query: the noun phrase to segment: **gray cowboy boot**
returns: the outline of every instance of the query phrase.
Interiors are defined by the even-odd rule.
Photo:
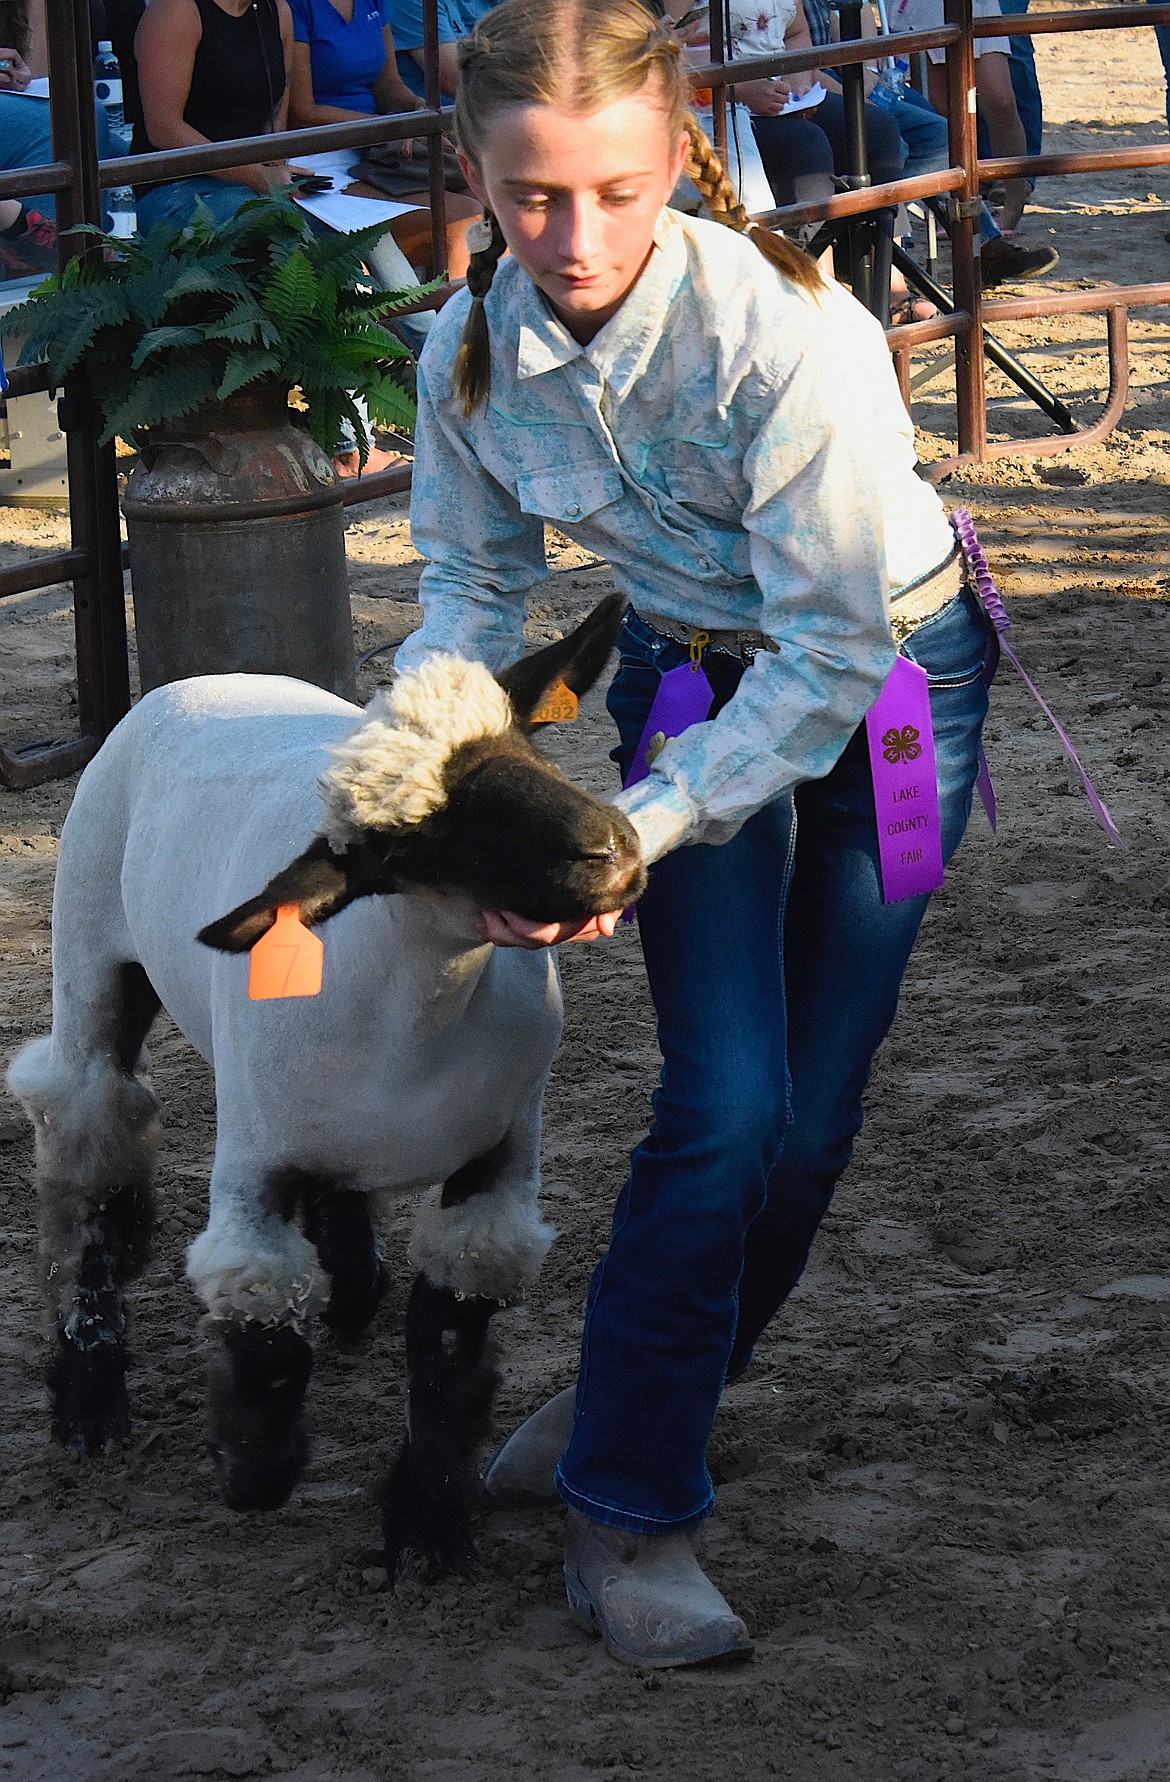
[[[624,1664],[644,1668],[668,1668],[747,1658],[754,1650],[746,1627],[700,1568],[687,1533],[646,1536],[602,1525],[570,1509],[566,1529],[564,1575],[570,1610],[580,1625],[600,1634],[610,1655]]]
[[[568,1444],[572,1429],[577,1388],[575,1384],[560,1392],[527,1419],[502,1446],[488,1464],[483,1475],[483,1493],[489,1503],[503,1507],[529,1507],[558,1502],[554,1481],[555,1470]]]

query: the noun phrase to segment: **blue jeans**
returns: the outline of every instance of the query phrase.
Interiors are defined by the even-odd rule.
[[[53,160],[49,100],[16,96],[10,93],[0,93],[0,169],[7,172],[44,165]],[[97,141],[99,157],[108,157],[111,152],[108,123],[104,107],[96,106]],[[21,201],[26,211],[33,211],[55,219],[55,200],[51,194],[26,197]]]
[[[140,232],[145,233],[161,221],[184,226],[192,220],[201,200],[220,224],[230,220],[246,202],[259,195],[247,186],[206,176],[170,181],[143,189],[137,200],[138,225]]]
[[[935,110],[926,96],[908,85],[902,97],[894,100],[889,107],[906,147],[906,158],[903,175],[908,178],[940,170],[950,165],[947,121]],[[981,203],[979,230],[983,243],[998,238],[1001,233],[986,203]],[[946,228],[946,201],[927,200],[942,224]]]
[[[615,1210],[610,1247],[593,1276],[586,1315],[574,1432],[556,1477],[564,1500],[597,1521],[650,1534],[695,1526],[714,1504],[704,1452],[724,1382],[747,1365],[754,1342],[795,1285],[863,1120],[861,1101],[874,1053],[894,1018],[901,980],[929,899],[882,902],[871,778],[862,726],[831,773],[762,809],[726,845],[684,847],[656,862],[638,912],[663,1061],[650,1134],[637,1148]],[[930,674],[946,858],[957,848],[968,820],[987,696],[981,673],[991,628],[967,593],[914,633],[906,649]],[[608,703],[621,737],[615,756],[624,773],[636,748],[660,675],[688,654],[629,615]],[[732,696],[740,671],[735,659],[708,654],[706,664],[720,702]]]

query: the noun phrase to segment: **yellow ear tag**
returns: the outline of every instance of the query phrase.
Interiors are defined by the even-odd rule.
[[[250,949],[249,998],[255,1000],[275,999],[318,995],[322,986],[324,946],[320,938],[304,925],[296,905],[279,906],[274,924]]]
[[[579,712],[579,698],[562,679],[558,679],[549,687],[540,703],[530,716],[529,722],[534,723],[568,722],[577,719]]]

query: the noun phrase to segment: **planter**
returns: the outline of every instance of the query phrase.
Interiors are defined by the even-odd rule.
[[[356,690],[343,527],[342,492],[330,461],[305,431],[290,422],[285,389],[263,385],[202,409],[168,427],[150,428],[124,496],[142,689],[192,675],[243,671],[292,675],[353,700]]]

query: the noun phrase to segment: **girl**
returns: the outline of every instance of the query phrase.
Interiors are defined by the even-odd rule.
[[[650,1135],[636,1150],[588,1301],[579,1385],[529,1421],[489,1470],[488,1491],[546,1489],[552,1472],[569,1509],[564,1571],[571,1608],[623,1662],[683,1665],[750,1652],[748,1632],[697,1564],[690,1538],[714,1505],[704,1450],[723,1385],[748,1365],[754,1342],[795,1284],[858,1129],[869,1064],[895,1013],[898,988],[928,898],[883,902],[872,782],[860,722],[888,678],[899,646],[930,674],[944,853],[957,847],[968,816],[986,700],[981,672],[990,629],[963,582],[951,530],[935,494],[915,476],[912,436],[878,324],[789,244],[749,226],[705,137],[689,115],[676,40],[633,0],[503,0],[463,45],[456,126],[463,168],[490,221],[474,250],[468,288],[442,310],[421,359],[413,532],[423,556],[423,626],[401,647],[399,668],[441,648],[501,666],[522,652],[525,594],[545,575],[545,520],[607,558],[630,604],[609,703],[627,773],[666,672],[699,662],[713,699],[616,801],[634,824],[652,874],[638,913],[664,1060]],[[540,946],[613,934],[617,911],[577,927],[485,910],[482,932],[497,945]],[[726,230],[665,208],[684,165]]]

